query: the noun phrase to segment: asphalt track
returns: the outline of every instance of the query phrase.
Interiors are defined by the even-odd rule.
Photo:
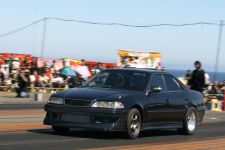
[[[134,149],[164,149],[162,150],[171,149],[225,149],[225,112],[206,112],[203,124],[199,125],[196,134],[191,136],[179,135],[177,134],[176,130],[155,130],[145,131],[140,134],[140,137],[134,140],[127,139],[122,132],[103,132],[79,129],[74,129],[66,134],[57,134],[48,126],[42,125],[42,121],[45,114],[42,108],[46,100],[46,99],[42,102],[35,102],[30,99],[16,99],[11,97],[11,99],[6,96],[0,96],[0,150],[22,150],[46,150],[79,149]]]

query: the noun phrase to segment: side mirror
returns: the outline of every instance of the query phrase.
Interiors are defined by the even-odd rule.
[[[153,86],[155,87],[151,87],[151,92],[161,92],[162,90],[162,88],[158,86]]]

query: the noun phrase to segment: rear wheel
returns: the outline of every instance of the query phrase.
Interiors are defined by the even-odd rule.
[[[70,128],[68,127],[52,126],[52,128],[55,132],[60,133],[65,133],[69,132]]]
[[[127,121],[126,124],[127,133],[128,137],[134,139],[138,137],[141,130],[141,116],[139,111],[135,108],[131,109],[128,113],[126,121]]]
[[[183,123],[183,128],[181,129],[177,129],[177,130],[179,134],[192,135],[194,134],[197,126],[197,112],[195,108],[194,107],[190,107],[186,113],[185,116]]]

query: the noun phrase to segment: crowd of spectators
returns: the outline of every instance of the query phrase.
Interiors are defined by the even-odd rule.
[[[201,81],[202,85],[201,87],[203,87],[202,91],[200,92],[204,92],[203,91],[207,93],[208,94],[224,94],[225,88],[225,80],[223,81],[214,81],[213,83],[211,82],[208,74],[203,72],[202,75],[203,76],[205,77],[202,77],[204,81],[202,83]],[[187,86],[191,89],[192,89],[193,83],[193,82],[197,82],[193,80],[193,72],[192,74],[191,70],[187,70],[186,78],[187,82]]]
[[[52,66],[48,66],[44,63],[43,67],[38,67],[37,64],[37,60],[34,56],[31,60],[28,56],[22,59],[18,58],[19,57],[15,58],[12,56],[4,59],[0,55],[0,90],[5,91],[16,91],[18,95],[16,96],[19,97],[21,96],[26,97],[24,96],[29,97],[28,91],[32,91],[33,92],[37,91],[46,92],[46,88],[42,87],[46,87],[50,89],[53,88],[65,88],[70,87],[68,88],[76,87],[76,80],[80,80],[82,78],[78,76],[76,76],[68,77],[61,74],[59,71],[62,68],[58,68],[53,62]],[[49,91],[53,92],[56,90],[50,90]]]

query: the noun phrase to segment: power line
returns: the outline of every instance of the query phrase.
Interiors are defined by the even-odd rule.
[[[39,20],[31,23],[23,27],[13,31],[0,35],[0,37],[6,36],[20,31],[25,29],[35,24],[43,21],[49,18],[45,18],[40,20]]]
[[[0,38],[5,36],[10,35],[25,29],[37,23],[47,20],[51,19],[54,20],[69,22],[73,22],[89,24],[95,25],[112,26],[122,26],[127,27],[142,28],[146,28],[157,27],[164,26],[179,27],[186,26],[203,25],[213,25],[220,26],[221,24],[206,22],[187,23],[183,24],[162,24],[146,25],[134,25],[130,24],[114,23],[107,23],[95,22],[87,21],[77,20],[67,19],[59,18],[55,18],[47,17],[49,18],[40,19],[42,20],[35,21],[23,27],[13,31],[0,35]],[[222,24],[223,27],[225,24]]]
[[[129,24],[113,23],[108,23],[92,22],[87,21],[75,20],[68,19],[56,18],[48,18],[51,19],[63,21],[72,22],[84,23],[88,24],[103,25],[110,26],[115,25],[129,27],[135,27],[148,28],[152,27],[165,26],[184,26],[199,25],[217,25],[219,26],[220,24],[205,22],[190,23],[186,24],[163,24],[147,25],[133,25]]]

